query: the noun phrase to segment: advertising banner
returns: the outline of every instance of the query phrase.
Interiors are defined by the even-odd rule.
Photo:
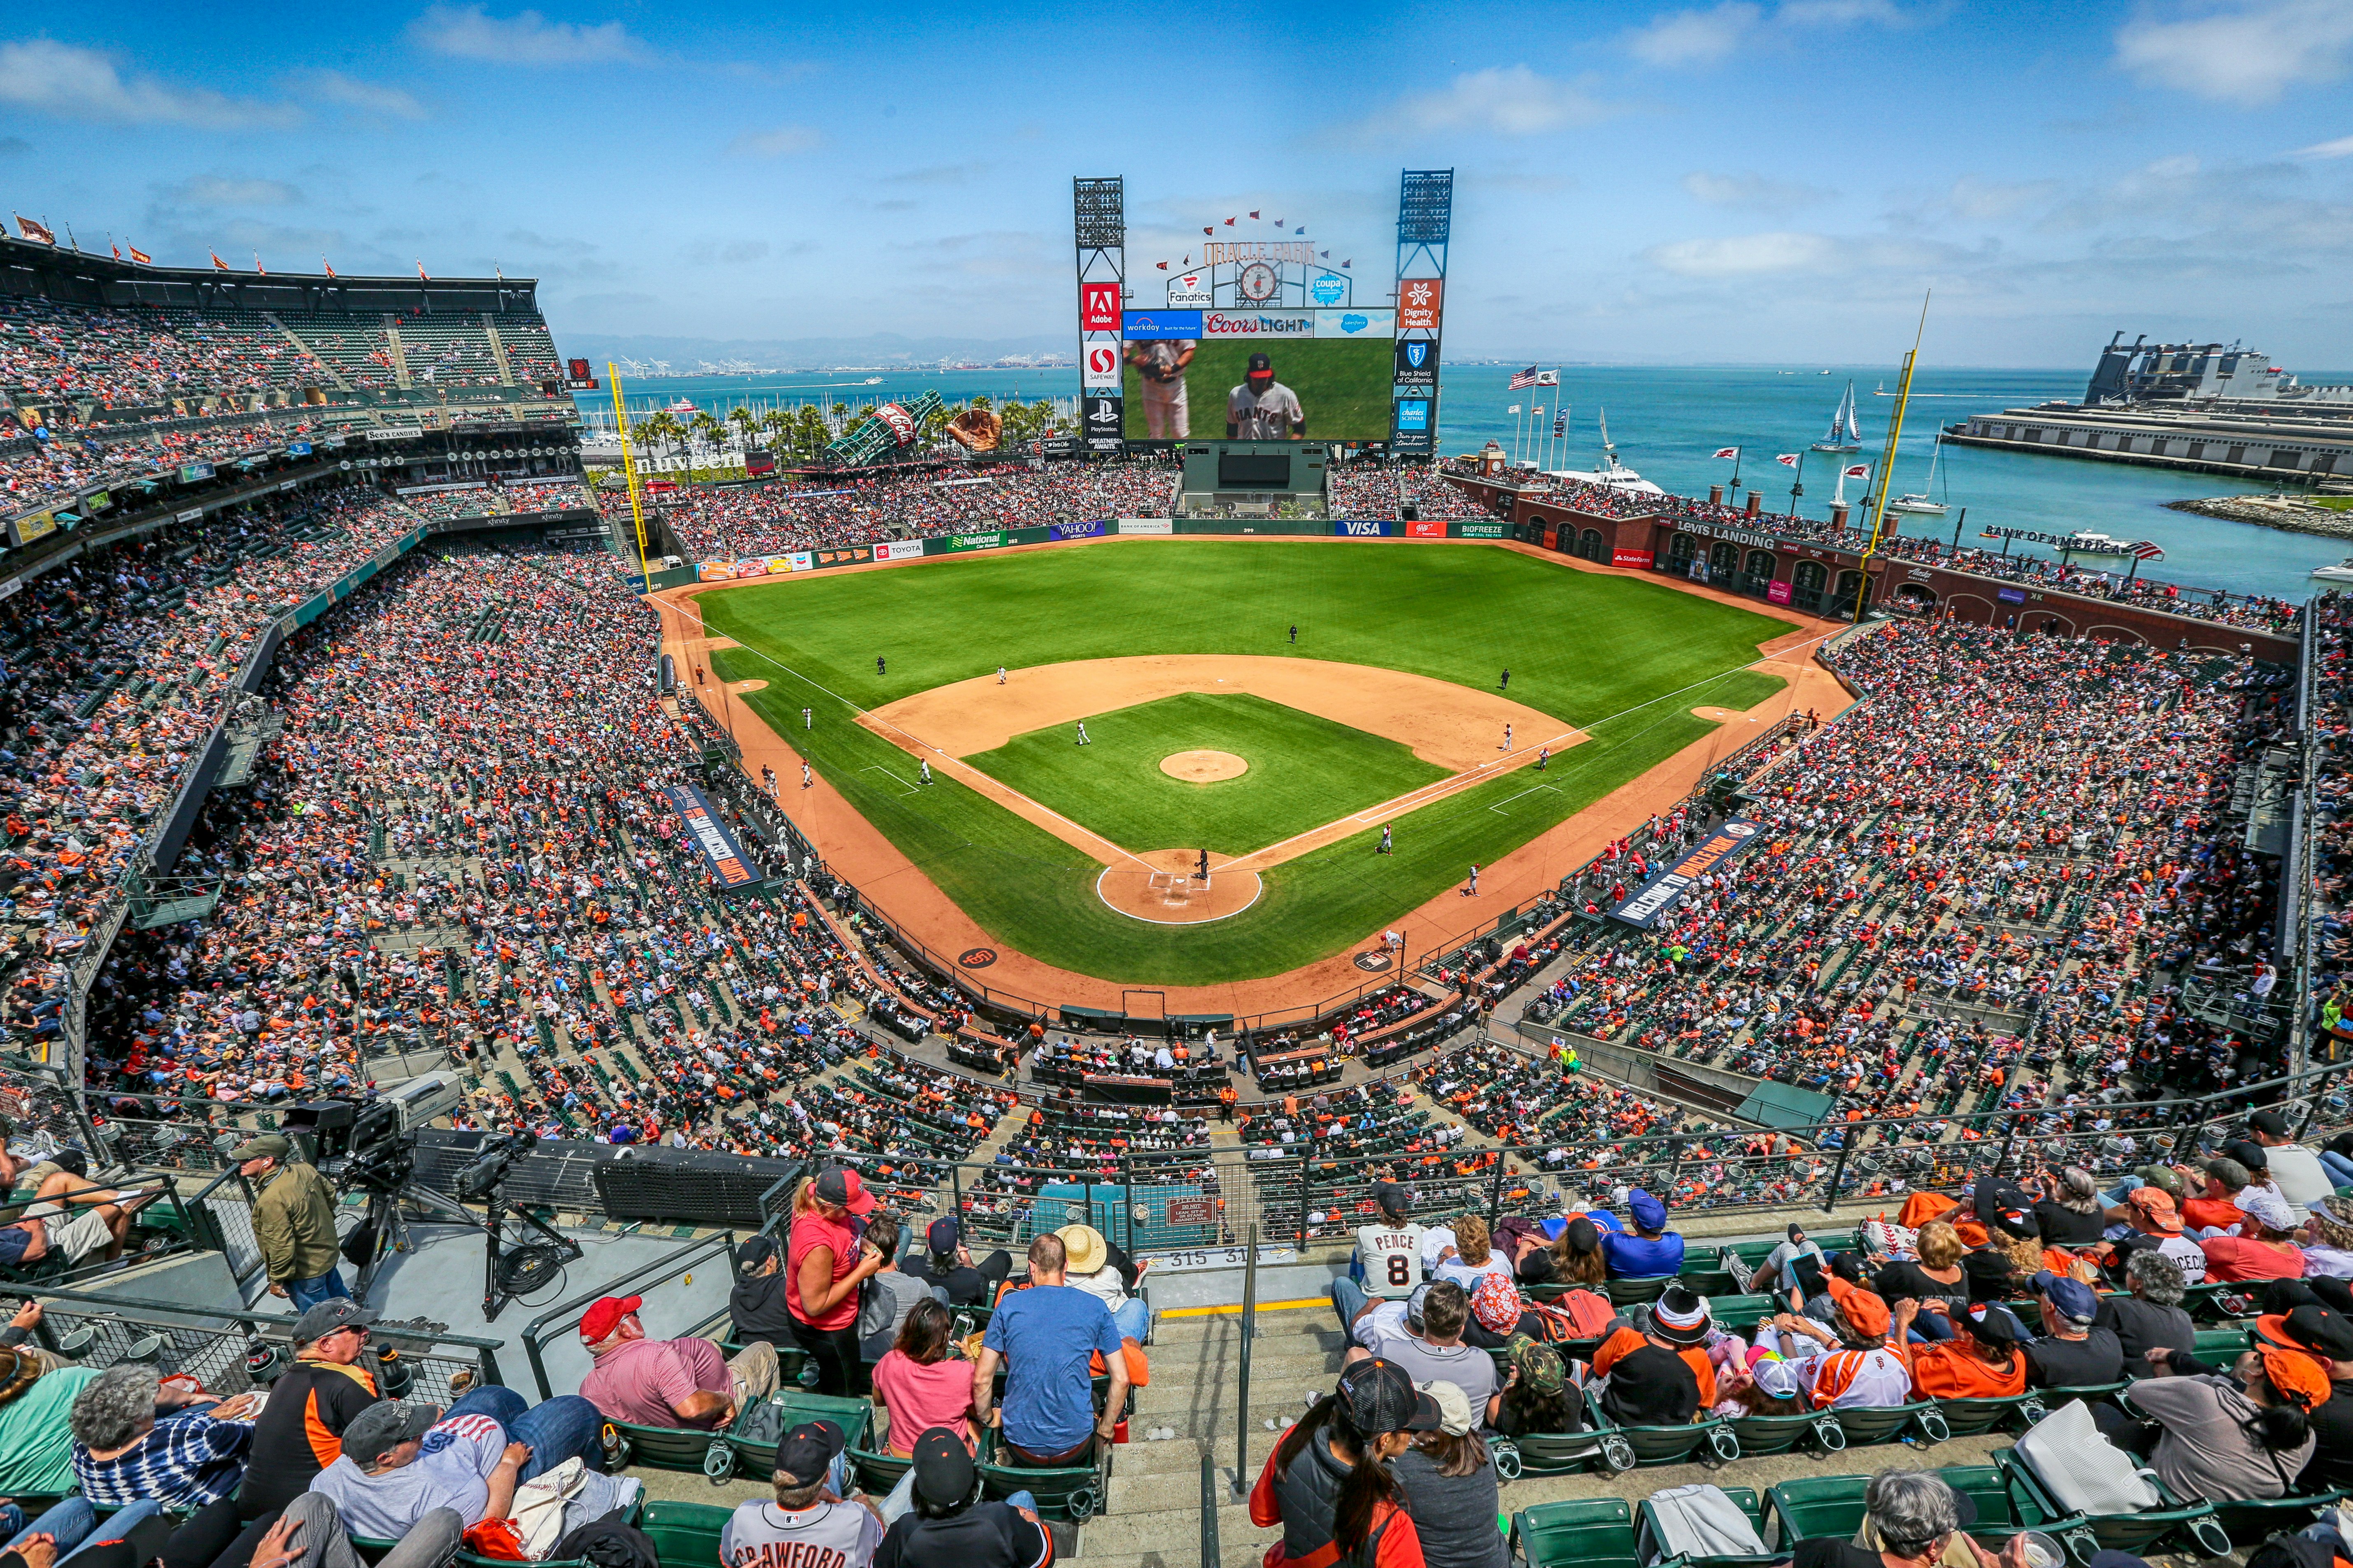
[[[698,563],[698,579],[704,582],[729,581],[733,577],[733,563],[726,562]]]
[[[886,561],[921,558],[923,553],[923,541],[918,540],[883,542],[874,547],[876,558]]]
[[[795,569],[792,558],[788,555],[776,557],[766,558],[765,563],[767,571],[770,574],[788,574]]]
[[[950,552],[962,552],[998,548],[1007,542],[1003,531],[986,532],[951,536],[946,542]]]
[[[807,552],[791,552],[788,558],[790,570],[797,573],[808,571],[814,569],[815,559],[812,553]]]
[[[1055,542],[1101,537],[1106,532],[1106,524],[1103,520],[1056,523],[1050,526],[1050,535]]]
[[[747,558],[734,563],[733,576],[740,579],[768,574],[769,567],[765,558]]]
[[[1386,342],[1393,340],[1395,330],[1395,310],[1384,308],[1372,310],[1319,310],[1314,312],[1314,335],[1319,339],[1374,338]]]
[[[1116,531],[1122,535],[1172,535],[1174,531],[1174,520],[1166,518],[1122,518],[1117,521]]]
[[[1721,867],[1756,842],[1763,831],[1758,824],[1743,818],[1732,818],[1722,824],[1665,869],[1659,871],[1619,905],[1607,911],[1609,918],[1648,931],[1683,899],[1698,878]]]
[[[1252,313],[1211,311],[1201,312],[1201,338],[1211,340],[1239,338],[1269,339],[1314,339],[1317,311]]]
[[[1117,345],[1108,341],[1099,341],[1087,345],[1083,351],[1082,384],[1087,389],[1100,389],[1106,392],[1115,391],[1121,384],[1121,353]]]
[[[183,466],[179,471],[182,482],[195,482],[213,478],[216,472],[214,466],[208,463],[196,463]]]
[[[204,508],[199,507],[182,510],[176,514],[175,521],[179,522],[187,522],[198,521],[204,516]]]
[[[1653,552],[1647,550],[1615,548],[1612,556],[1612,565],[1623,568],[1651,568],[1653,563]]]
[[[1082,282],[1081,288],[1081,328],[1083,332],[1117,332],[1121,325],[1121,287],[1117,281]]]
[[[306,457],[311,455],[313,448],[311,443],[301,441],[290,441],[285,448],[290,457]]]
[[[821,550],[814,552],[814,564],[819,568],[871,562],[874,558],[872,546],[860,546]]]
[[[1166,289],[1166,304],[1172,307],[1206,307],[1213,303],[1211,273],[1206,268],[1174,275],[1168,279]]]
[[[1400,396],[1408,395],[1408,389],[1419,388],[1425,396],[1436,387],[1439,364],[1439,345],[1433,341],[1416,339],[1396,341],[1393,380]]]
[[[19,546],[46,536],[57,529],[55,515],[47,510],[11,520],[6,530],[11,546]]]
[[[1502,522],[1458,522],[1451,525],[1452,537],[1469,539],[1503,539],[1511,537],[1511,526]]]
[[[1345,537],[1388,537],[1398,525],[1391,520],[1366,519],[1363,520],[1334,520],[1332,526],[1335,535]]]
[[[1404,524],[1406,536],[1415,538],[1444,538],[1448,536],[1446,523],[1440,521],[1415,521]]]
[[[1128,341],[1197,340],[1202,335],[1203,312],[1198,310],[1167,310],[1159,311],[1132,310],[1125,313],[1122,329],[1122,336]]]
[[[1704,584],[1710,580],[1709,563],[1705,558],[1695,556],[1689,562],[1688,575],[1691,580]]]
[[[734,836],[717,817],[706,795],[691,784],[677,784],[666,786],[666,792],[691,839],[695,842],[723,889],[736,890],[749,888],[759,879]]]
[[[1440,330],[1443,280],[1432,279],[1400,279],[1397,327],[1401,331],[1424,331],[1435,332]]]
[[[1789,582],[1778,580],[1768,583],[1767,595],[1768,602],[1778,605],[1788,605],[1791,599],[1792,585]]]
[[[1083,426],[1089,449],[1097,452],[1118,452],[1124,450],[1124,397],[1117,395],[1091,394],[1082,396]]]
[[[2004,586],[1997,589],[1996,597],[1999,602],[2009,604],[2022,605],[2027,601],[2025,592],[2022,588]]]

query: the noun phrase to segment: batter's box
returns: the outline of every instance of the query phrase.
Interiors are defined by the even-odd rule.
[[[1206,894],[1210,884],[1205,879],[1198,879],[1186,873],[1162,872],[1156,871],[1150,874],[1148,881],[1149,891],[1158,895],[1162,905],[1168,907],[1183,907],[1189,904],[1196,890]]]

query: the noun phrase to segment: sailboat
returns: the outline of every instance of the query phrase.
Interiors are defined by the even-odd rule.
[[[1928,492],[1936,485],[1942,444],[1940,432],[1932,455],[1931,468],[1922,492],[1909,493],[1886,503],[1887,510],[1925,515],[1944,515],[1948,510],[1947,500],[1932,499]]]
[[[1816,451],[1840,453],[1859,451],[1861,446],[1855,408],[1854,384],[1850,380],[1841,402],[1834,413],[1825,437],[1811,444],[1811,449]]]

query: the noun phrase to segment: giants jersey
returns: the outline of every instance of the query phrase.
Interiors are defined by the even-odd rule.
[[[1364,1272],[1366,1294],[1376,1299],[1404,1300],[1422,1279],[1421,1253],[1424,1227],[1410,1224],[1393,1226],[1383,1224],[1357,1228],[1357,1255]]]
[[[719,1557],[723,1568],[864,1568],[883,1538],[884,1529],[873,1513],[860,1504],[840,1501],[818,1503],[807,1510],[786,1510],[771,1500],[745,1503],[735,1510],[723,1531]]]
[[[1229,395],[1228,419],[1235,427],[1235,439],[1277,440],[1292,438],[1293,423],[1303,418],[1303,409],[1292,390],[1278,382],[1271,384],[1264,394],[1256,393],[1246,382],[1234,387]]]

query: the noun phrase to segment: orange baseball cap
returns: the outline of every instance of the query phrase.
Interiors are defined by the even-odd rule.
[[[2266,1345],[2258,1349],[2266,1376],[2274,1389],[2285,1397],[2307,1409],[2329,1400],[2333,1390],[2327,1374],[2315,1356],[2300,1351],[2289,1351]]]
[[[2173,1197],[2159,1187],[2146,1186],[2136,1189],[2127,1195],[2126,1203],[2141,1213],[2153,1226],[2169,1235],[2179,1235],[2185,1227]]]
[[[1859,1333],[1884,1336],[1892,1328],[1892,1312],[1883,1298],[1833,1274],[1828,1280],[1826,1288],[1846,1320]]]

